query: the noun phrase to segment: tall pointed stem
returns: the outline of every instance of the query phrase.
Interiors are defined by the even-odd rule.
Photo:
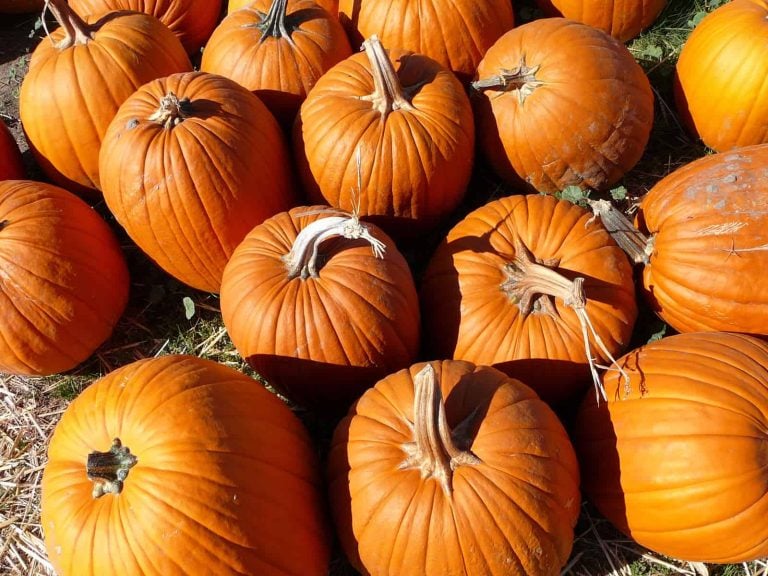
[[[78,15],[71,9],[65,0],[46,0],[46,8],[50,10],[56,20],[65,32],[65,36],[55,47],[61,51],[76,45],[84,45],[93,39],[94,33],[94,28],[90,26]]]
[[[381,113],[384,118],[393,111],[401,109],[410,110],[414,108],[406,97],[405,92],[390,59],[377,36],[373,35],[362,44],[369,58],[374,82],[374,92],[364,98],[373,102],[375,108]]]

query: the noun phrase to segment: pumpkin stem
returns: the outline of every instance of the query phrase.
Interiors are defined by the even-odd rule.
[[[571,281],[548,265],[535,262],[529,250],[517,238],[514,260],[505,267],[506,279],[500,287],[513,301],[517,303],[521,313],[526,316],[532,312],[545,313],[557,318],[552,298],[559,298],[567,306],[573,309],[579,321],[586,355],[598,402],[601,396],[606,401],[607,396],[596,368],[609,369],[617,369],[624,379],[626,387],[629,382],[629,377],[619,365],[594,328],[586,308],[587,300],[584,289],[584,278],[580,276]],[[612,362],[608,367],[597,364],[597,360],[592,353],[592,340],[603,356]]]
[[[130,453],[130,449],[124,446],[119,438],[115,438],[109,452],[101,452],[95,451],[88,455],[86,470],[88,478],[93,481],[92,495],[94,499],[109,493],[120,494],[129,471],[138,461],[136,457]]]
[[[377,36],[373,35],[363,42],[363,48],[368,56],[374,81],[374,92],[370,95],[362,97],[362,99],[371,101],[376,109],[381,113],[384,119],[390,112],[401,109],[413,111],[413,107],[406,97],[405,92],[392,63]]]
[[[484,79],[480,79],[471,83],[472,89],[479,92],[487,90],[502,91],[515,91],[518,97],[519,103],[523,104],[527,97],[531,95],[536,89],[545,83],[536,79],[536,74],[540,67],[539,65],[531,67],[527,66],[525,59],[525,55],[522,55],[520,63],[517,67],[510,69],[501,69],[498,75]]]
[[[46,0],[43,12],[42,21],[45,22],[45,11],[50,10],[56,20],[64,30],[65,36],[60,42],[55,45],[58,50],[62,51],[73,46],[86,44],[94,38],[95,28],[89,25],[78,15],[71,9],[65,0]]]
[[[448,427],[444,402],[439,381],[432,365],[428,363],[414,378],[414,416],[413,429],[415,441],[402,446],[408,455],[401,465],[400,469],[420,468],[422,478],[435,478],[440,484],[446,494],[451,495],[453,471],[461,465],[476,465],[481,463],[480,459],[469,451],[460,449],[457,444],[465,442],[457,436],[467,428],[466,422],[476,416],[476,411],[470,414],[467,419],[456,427],[453,434]]]
[[[259,40],[259,45],[268,37],[283,38],[292,44],[291,33],[288,28],[286,15],[288,0],[274,0],[272,3],[268,12],[256,26],[262,33],[262,35]]]
[[[180,101],[173,91],[169,91],[167,95],[162,98],[160,102],[159,107],[148,119],[161,124],[167,129],[174,127],[187,118],[190,113],[190,102],[189,98],[183,98]]]
[[[625,252],[635,264],[648,264],[650,256],[653,251],[653,237],[649,238],[635,228],[627,217],[607,200],[587,200],[593,212],[593,218],[600,218],[604,226],[614,240]]]

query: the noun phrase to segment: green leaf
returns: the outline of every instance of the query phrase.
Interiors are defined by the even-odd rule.
[[[615,200],[625,200],[628,192],[624,186],[618,186],[618,187],[611,189],[610,192],[611,197]]]
[[[688,21],[688,25],[690,28],[694,28],[709,14],[705,11],[700,11],[695,13],[693,17]]]
[[[668,326],[664,323],[661,328],[656,332],[651,335],[648,340],[648,344],[649,343],[660,340],[665,336]]]
[[[661,46],[655,45],[649,45],[644,48],[642,52],[642,56],[646,57],[648,59],[660,59],[663,55],[663,50]]]
[[[589,193],[584,191],[580,186],[570,185],[563,189],[559,194],[559,198],[570,202],[576,204],[583,202],[588,198]]]
[[[185,311],[185,316],[188,321],[195,315],[195,305],[193,301],[190,297],[184,297],[182,301]]]

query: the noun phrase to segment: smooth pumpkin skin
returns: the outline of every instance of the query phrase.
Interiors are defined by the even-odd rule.
[[[762,88],[762,80],[768,73],[768,0],[732,0],[707,15],[696,27],[682,48],[676,67],[674,90],[677,109],[690,132],[710,148],[721,152],[740,147],[768,142],[768,97]]]
[[[69,0],[69,4],[80,14],[87,15],[102,15],[110,11],[127,10],[132,10],[149,14],[155,16],[173,32],[178,36],[187,53],[192,54],[198,51],[206,42],[217,24],[221,10],[222,0]]]
[[[338,15],[339,0],[315,0],[317,4],[324,8],[330,14],[336,18]],[[252,4],[255,0],[229,0],[228,5],[227,13],[230,14],[237,10],[247,7]]]
[[[144,85],[121,106],[105,136],[100,165],[104,197],[108,207],[138,246],[169,274],[197,289],[218,293],[224,267],[237,246],[251,229],[265,219],[294,205],[295,200],[287,147],[277,122],[258,98],[235,82],[220,76],[199,71],[168,76]],[[180,99],[190,98],[188,117],[169,129],[149,119],[170,91]]]
[[[657,314],[679,332],[726,331],[768,335],[768,287],[764,281],[765,271],[768,267],[768,188],[768,143],[703,157],[676,170],[657,183],[642,200],[637,216],[642,230],[651,236],[653,249],[643,270],[642,283],[646,297]]]
[[[22,81],[19,99],[19,113],[30,148],[43,171],[54,183],[93,200],[100,200],[98,167],[100,147],[108,126],[121,104],[141,86],[152,79],[192,69],[191,63],[178,39],[163,25],[147,14],[124,13],[89,22],[97,28],[91,41],[59,51],[53,44],[65,37],[62,27],[52,32],[51,39],[43,39],[32,53],[28,72]]]
[[[630,377],[629,389],[614,371],[606,372],[603,379],[609,399],[597,406],[590,396],[581,407],[572,433],[582,469],[582,486],[585,494],[611,522],[641,545],[681,560],[735,564],[768,556],[768,430],[768,343],[753,337],[728,333],[687,333],[664,338],[626,354],[619,362]]]
[[[453,72],[464,82],[472,78],[479,63],[485,53],[501,35],[513,27],[515,18],[510,0],[339,0],[339,19],[346,28],[354,46],[358,45],[365,39],[376,33],[385,46],[409,51],[430,57]]]
[[[44,0],[0,0],[0,13],[5,14],[24,14],[38,11],[42,11],[44,4]]]
[[[521,89],[488,89],[473,96],[480,147],[496,173],[512,186],[519,186],[523,181],[539,192],[553,193],[572,185],[603,190],[615,183],[639,161],[645,149],[653,122],[653,95],[648,78],[625,46],[601,30],[565,18],[544,18],[527,23],[506,33],[488,51],[478,67],[476,79],[480,81],[498,76],[502,69],[514,69],[524,61],[542,85],[532,87],[532,92],[522,99]]]
[[[496,367],[529,385],[545,400],[559,408],[582,395],[589,382],[588,365],[579,321],[574,311],[559,298],[553,299],[555,316],[539,305],[528,315],[522,313],[516,301],[500,287],[507,279],[506,266],[513,261],[516,253],[515,242],[519,239],[538,262],[560,261],[552,269],[571,279],[580,276],[585,278],[586,311],[602,340],[614,356],[622,352],[629,342],[637,315],[632,268],[626,256],[599,222],[586,210],[569,202],[542,195],[514,195],[492,201],[470,213],[453,227],[433,255],[422,277],[420,292],[425,347],[428,357],[458,359]],[[590,336],[592,351],[602,363],[610,363],[595,345],[594,337]]]
[[[20,150],[12,134],[6,125],[0,121],[0,181],[6,180],[25,179],[25,171]]]
[[[221,291],[221,309],[223,321],[236,348],[254,369],[291,400],[310,409],[342,415],[360,394],[382,377],[415,361],[420,341],[420,314],[417,292],[409,266],[390,237],[372,225],[370,232],[387,246],[382,259],[376,257],[365,241],[337,238],[318,246],[322,264],[318,277],[290,278],[283,257],[289,253],[299,233],[313,222],[335,212],[321,206],[299,207],[276,215],[253,229],[236,249],[224,272]]]
[[[204,50],[200,70],[223,75],[234,80],[256,94],[283,125],[289,128],[307,94],[326,71],[353,53],[346,34],[336,18],[323,11],[314,0],[288,0],[285,21],[289,35],[277,37],[263,32],[258,26],[264,22],[274,0],[256,0],[247,7],[229,14],[215,30]]]
[[[625,42],[637,36],[645,29],[652,25],[667,4],[667,0],[537,0],[539,7],[549,16],[559,16],[578,21],[602,30],[621,41]]]
[[[415,566],[423,576],[528,576],[557,575],[570,554],[575,523],[580,511],[579,471],[572,445],[560,421],[530,388],[495,369],[452,360],[431,362],[438,376],[446,408],[447,424],[453,430],[474,411],[476,416],[470,427],[472,440],[465,448],[481,459],[480,465],[459,465],[453,472],[451,494],[447,494],[434,476],[423,477],[418,469],[400,468],[407,455],[403,446],[414,441],[414,380],[423,363],[389,375],[364,394],[337,427],[331,443],[327,467],[329,497],[341,544],[348,558],[362,574],[394,576],[409,573]]]
[[[85,360],[110,336],[126,306],[129,292],[129,275],[123,254],[115,236],[104,220],[81,199],[65,190],[49,184],[24,180],[0,181],[0,259],[3,281],[0,285],[0,333],[0,372],[29,376],[50,375],[72,369]]]
[[[321,576],[327,574],[330,550],[315,449],[303,425],[281,400],[246,375],[209,360],[188,356],[166,356],[137,361],[114,371],[90,385],[68,406],[51,439],[42,484],[42,524],[49,558],[60,576],[178,576],[207,573],[228,575],[258,574],[268,576]],[[128,473],[121,493],[92,498],[92,483],[86,475],[87,455],[93,451],[107,451],[116,437],[139,459]]]

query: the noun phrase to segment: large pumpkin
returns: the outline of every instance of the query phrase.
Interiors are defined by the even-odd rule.
[[[237,248],[224,272],[221,293],[221,309],[224,323],[235,346],[252,367],[289,398],[313,409],[343,414],[354,399],[383,376],[409,365],[415,360],[419,345],[420,321],[417,293],[408,264],[390,239],[376,227],[324,207],[300,207],[277,215],[254,228]]]
[[[533,387],[545,400],[560,407],[580,396],[588,384],[592,356],[605,365],[628,345],[637,314],[632,269],[628,259],[602,226],[587,210],[563,200],[543,195],[514,195],[495,200],[475,210],[458,223],[436,250],[422,278],[420,295],[424,326],[424,346],[430,357],[460,359],[483,365],[493,365]],[[585,338],[590,348],[585,350]]]
[[[0,180],[21,179],[25,178],[25,172],[21,154],[17,144],[12,134],[6,125],[0,120]]]
[[[637,163],[644,151],[653,122],[653,96],[648,78],[625,46],[601,30],[563,18],[544,18],[527,23],[506,33],[488,51],[478,67],[476,80],[472,85],[476,92],[474,100],[480,147],[497,173],[512,186],[524,181],[540,192],[553,193],[572,185],[597,189],[609,188]]]
[[[222,0],[69,0],[69,4],[80,14],[100,16],[112,11],[127,10],[142,12],[155,16],[173,32],[177,35],[187,52],[191,54],[198,51],[209,38],[218,21],[221,10]]]
[[[216,29],[207,44],[201,62],[201,70],[229,77],[255,93],[283,125],[290,127],[301,104],[317,81],[328,69],[352,53],[346,34],[336,18],[326,12],[313,0],[256,0],[249,6],[228,15]]]
[[[326,10],[330,14],[336,18],[338,15],[339,0],[316,0],[317,4]],[[252,4],[255,0],[229,0],[227,11],[230,14],[239,9],[247,7]]]
[[[388,53],[376,37],[365,41],[365,52],[355,54],[335,66],[320,79],[302,105],[294,131],[294,147],[300,175],[312,203],[326,203],[349,212],[359,210],[359,215],[374,221],[397,239],[407,235],[418,235],[444,221],[463,199],[472,170],[474,149],[474,122],[468,97],[455,76],[432,59],[392,48]]]
[[[46,175],[61,186],[94,198],[98,198],[98,156],[103,136],[122,102],[147,81],[176,72],[191,70],[191,64],[179,40],[155,18],[145,14],[122,13],[86,23],[69,8],[65,0],[50,0],[49,8],[62,26],[38,45],[32,55],[28,72],[22,81],[19,98],[20,117],[31,149]]]
[[[79,198],[57,186],[31,181],[11,180],[0,182],[0,268],[3,280],[0,284],[0,334],[0,372],[27,375],[48,375],[72,369],[85,360],[110,336],[127,303],[129,288],[128,270],[116,238],[101,217]]]
[[[386,46],[409,51],[428,56],[458,75],[462,81],[468,81],[473,76],[478,64],[489,47],[504,33],[515,25],[511,0],[341,0],[339,4],[339,18],[348,30],[353,45],[357,45],[370,36],[377,35]]]
[[[105,135],[100,164],[104,197],[109,208],[137,245],[163,269],[186,284],[202,290],[218,292],[224,267],[238,244],[253,227],[274,214],[294,205],[288,150],[278,124],[260,100],[250,92],[226,77],[200,72],[174,74],[144,85],[122,105]]]
[[[743,146],[768,142],[768,95],[763,88],[763,80],[768,74],[768,51],[764,48],[768,40],[768,0],[732,0],[706,16],[696,27],[682,48],[676,67],[675,82],[675,100],[682,119],[693,134],[714,150],[724,151]]]
[[[669,337],[635,350],[618,361],[629,378],[629,382],[610,371],[603,377],[609,400],[598,405],[590,396],[580,409],[574,430],[574,439],[581,464],[583,492],[609,520],[641,545],[682,560],[722,563],[744,562],[768,556],[768,400],[768,344],[753,337],[728,333],[688,333]]]
[[[285,404],[249,377],[223,365],[191,356],[167,356],[138,361],[114,371],[91,385],[67,407],[51,439],[42,484],[42,523],[48,555],[59,576],[184,576],[196,574],[286,576],[323,576],[328,571],[329,549],[315,450],[305,429]]]
[[[559,16],[578,21],[599,29],[624,42],[633,38],[653,23],[667,4],[667,0],[537,0],[538,4],[548,16]]]
[[[448,360],[415,365],[386,377],[365,393],[335,430],[328,459],[328,479],[331,507],[343,549],[353,564],[365,575],[394,576],[417,573],[421,576],[531,576],[558,575],[571,551],[574,525],[580,511],[579,472],[573,449],[561,422],[530,388],[492,368]]]

